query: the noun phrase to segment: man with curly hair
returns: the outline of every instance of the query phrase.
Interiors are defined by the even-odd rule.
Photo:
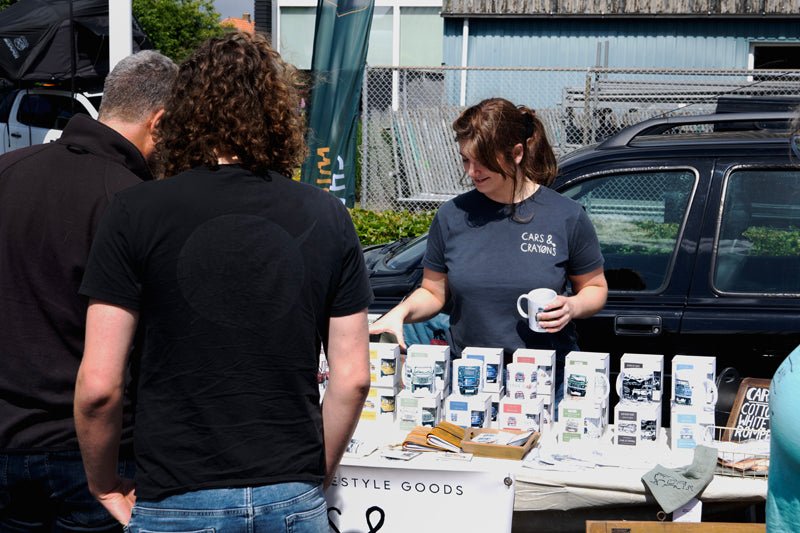
[[[147,160],[154,152],[153,132],[178,69],[170,59],[154,51],[144,51],[122,59],[106,78],[98,121],[80,113],[71,118],[58,141],[12,151],[0,158],[0,531],[120,531],[119,525],[94,499],[89,492],[77,440],[73,416],[74,385],[83,350],[87,300],[77,295],[90,247],[101,216],[116,192],[153,178]],[[119,469],[133,472],[131,455],[132,411],[127,404],[120,428],[123,444]],[[117,454],[108,460],[117,468]]]
[[[91,298],[87,318],[86,352],[78,376],[75,405],[78,433],[91,490],[109,511],[132,531],[157,530],[166,523],[185,531],[207,528],[228,531],[328,531],[323,487],[329,484],[357,422],[369,385],[368,340],[366,308],[373,299],[358,239],[346,209],[332,194],[288,178],[305,156],[296,71],[273,51],[263,36],[235,33],[206,41],[182,66],[157,134],[169,178],[120,193],[104,218],[93,246],[81,293]],[[135,482],[121,478],[111,464],[117,450],[121,389],[130,346],[137,323],[144,329],[143,354],[138,362],[135,443],[137,470]],[[325,343],[330,379],[321,407],[316,378],[321,341]]]

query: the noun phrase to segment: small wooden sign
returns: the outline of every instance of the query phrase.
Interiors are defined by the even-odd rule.
[[[770,434],[769,407],[769,399],[771,379],[744,378],[740,384],[723,436],[721,440],[735,442],[753,439],[768,439]]]

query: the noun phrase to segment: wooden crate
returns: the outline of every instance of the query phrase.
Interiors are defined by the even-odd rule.
[[[540,436],[540,432],[532,432],[526,443],[522,446],[512,446],[472,442],[472,439],[477,435],[483,433],[499,433],[501,430],[493,429],[467,428],[465,432],[465,438],[461,442],[461,447],[464,452],[471,453],[476,456],[506,459],[521,460],[524,456],[538,441]],[[509,429],[504,432],[514,432]]]

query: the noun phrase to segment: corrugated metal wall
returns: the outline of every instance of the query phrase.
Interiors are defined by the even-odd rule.
[[[705,15],[710,14],[733,15],[791,15],[797,12],[796,0],[491,0],[487,1],[465,0],[443,0],[443,12],[452,15],[470,14],[505,15],[509,14],[526,15],[640,15],[644,14],[657,15],[671,14],[682,15]]]
[[[719,20],[666,19],[648,21],[624,19],[571,20],[567,19],[488,19],[470,18],[468,66],[588,67],[597,65],[597,44],[608,40],[608,67],[621,68],[633,67],[652,68],[747,68],[750,41],[800,43],[800,24],[795,20]],[[450,66],[461,66],[462,19],[445,18],[443,63]]]

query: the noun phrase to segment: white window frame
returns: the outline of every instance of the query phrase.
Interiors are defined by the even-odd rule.
[[[410,7],[434,7],[442,9],[442,0],[375,0],[375,7],[391,7],[392,21],[392,64],[387,66],[396,67],[400,66],[400,9]],[[277,14],[275,18],[276,34],[273,38],[273,47],[281,54],[281,8],[286,7],[309,7],[316,8],[317,0],[277,0]],[[399,103],[399,71],[394,69],[392,79],[392,108],[397,111]]]

